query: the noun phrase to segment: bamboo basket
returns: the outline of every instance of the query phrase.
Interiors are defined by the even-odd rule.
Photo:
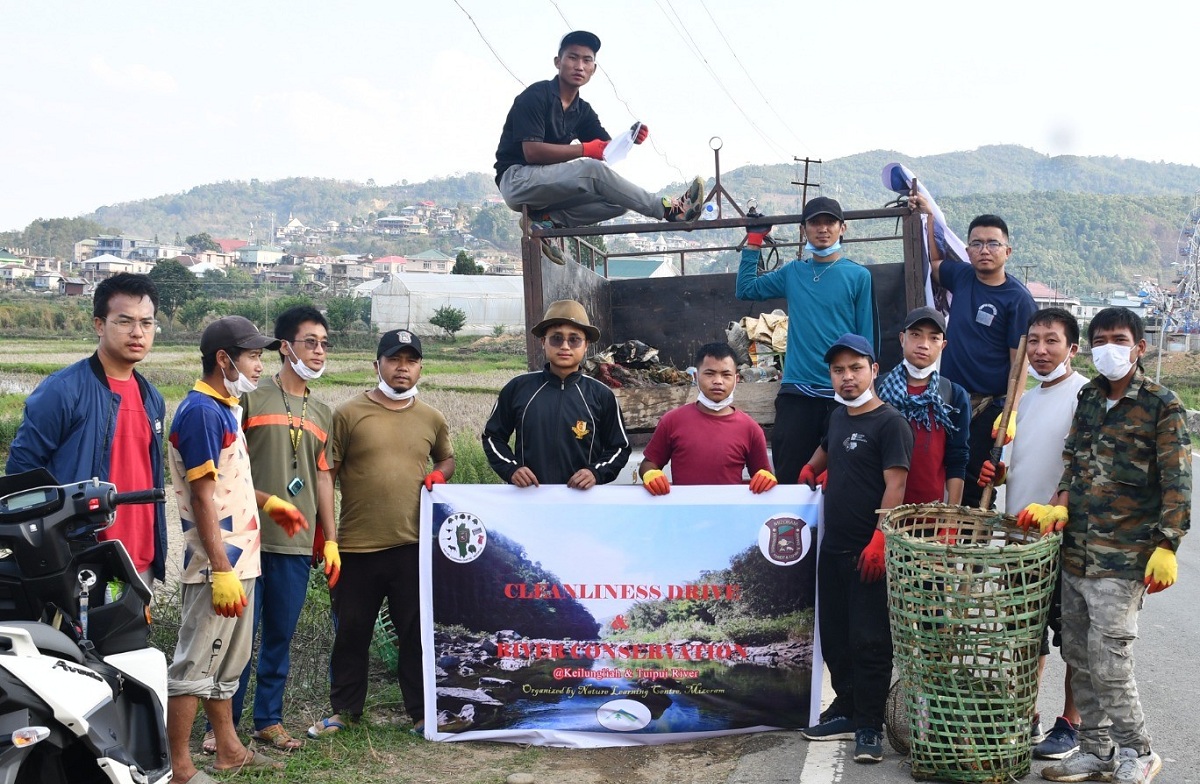
[[[1045,537],[1018,528],[1013,517],[977,509],[939,504],[897,506],[884,519],[890,620],[895,662],[903,686],[913,777],[960,782],[1006,782],[1030,772],[1030,721],[1036,709],[1038,653],[1058,567],[1059,533]]]

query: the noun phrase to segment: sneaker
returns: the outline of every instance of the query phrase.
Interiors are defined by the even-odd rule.
[[[856,734],[854,724],[850,719],[842,716],[834,716],[828,717],[822,716],[819,724],[801,730],[801,735],[809,741],[835,741],[856,739]]]
[[[1148,751],[1145,755],[1138,756],[1135,749],[1126,747],[1119,750],[1117,757],[1118,763],[1111,780],[1115,784],[1149,784],[1162,768],[1161,758],[1154,751]]]
[[[1047,737],[1040,720],[1040,714],[1035,714],[1031,722],[1030,735],[1030,746],[1039,744]]]
[[[665,210],[664,220],[671,222],[689,222],[697,220],[702,214],[705,184],[703,178],[698,176],[692,182],[684,194],[674,200],[664,197],[663,202]]]
[[[541,245],[542,253],[552,262],[559,265],[565,265],[567,262],[567,257],[564,249],[554,242],[547,240],[542,240]]]
[[[880,731],[872,728],[859,728],[855,734],[855,747],[854,758],[857,763],[877,763],[882,761],[883,757],[882,735]]]
[[[1106,759],[1088,752],[1077,751],[1058,763],[1045,767],[1041,772],[1042,778],[1050,781],[1063,782],[1074,782],[1093,781],[1108,782],[1112,781],[1117,762],[1115,753]]]
[[[1043,741],[1037,744],[1033,750],[1033,756],[1038,759],[1060,760],[1068,756],[1078,748],[1078,733],[1072,724],[1064,717],[1058,717],[1052,728]]]

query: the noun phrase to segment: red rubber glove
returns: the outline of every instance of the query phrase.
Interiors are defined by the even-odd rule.
[[[884,553],[884,535],[882,530],[876,528],[870,542],[860,555],[858,563],[858,567],[861,582],[868,583],[875,582],[883,578],[886,572]]]
[[[825,489],[827,482],[828,475],[828,471],[826,470],[820,473],[816,478],[817,486],[823,490]]]
[[[806,463],[802,468],[798,478],[798,483],[807,485],[811,489],[815,489],[819,482],[819,479],[812,465]]]
[[[605,147],[608,145],[608,141],[596,139],[598,140],[587,141],[582,143],[583,157],[592,158],[598,160],[603,160]]]
[[[325,539],[322,528],[319,525],[314,534],[314,539],[312,548],[310,564],[311,568],[317,568],[323,560],[323,556]]]
[[[649,130],[647,125],[635,123],[633,127],[638,129],[634,139],[634,144],[641,144],[649,137]]]
[[[778,482],[775,476],[769,471],[765,469],[760,469],[751,479],[749,485],[750,491],[755,494],[759,494],[768,491],[776,486]]]
[[[998,464],[993,464],[991,460],[987,460],[982,464],[977,484],[981,487],[985,487],[989,485],[998,486],[1003,484],[1006,476],[1006,465],[1003,461],[999,461]]]
[[[293,537],[301,529],[308,529],[308,523],[296,506],[272,494],[263,505],[262,510],[276,523],[282,527],[289,537]]]
[[[747,226],[746,245],[755,248],[760,248],[767,239],[772,229],[772,225]]]
[[[647,491],[653,495],[658,496],[669,494],[670,490],[670,485],[664,473],[658,469],[651,469],[642,476],[643,485]]]
[[[427,491],[431,491],[434,484],[445,484],[447,481],[443,473],[439,470],[434,470],[425,476],[424,481],[424,486]]]

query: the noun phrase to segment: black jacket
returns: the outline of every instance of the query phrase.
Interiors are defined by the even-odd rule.
[[[577,371],[562,381],[547,367],[514,378],[502,389],[482,435],[483,447],[492,469],[508,483],[519,466],[531,468],[540,484],[565,484],[578,469],[586,467],[594,473],[598,484],[613,482],[624,467],[631,451],[615,396],[604,384]],[[509,448],[509,437],[516,431],[515,449]]]

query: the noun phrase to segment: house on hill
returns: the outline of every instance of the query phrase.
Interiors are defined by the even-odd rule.
[[[410,273],[440,273],[449,274],[455,262],[454,258],[435,249],[430,249],[410,257],[403,272]]]

